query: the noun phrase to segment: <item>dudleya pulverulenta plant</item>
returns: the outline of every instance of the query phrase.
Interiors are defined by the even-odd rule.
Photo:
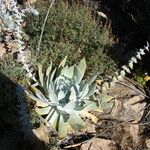
[[[40,115],[45,116],[45,121],[51,124],[51,126],[57,130],[58,134],[62,137],[66,136],[68,132],[75,130],[79,130],[85,128],[85,124],[83,119],[81,119],[85,117],[96,123],[98,118],[89,112],[91,110],[101,111],[99,102],[90,97],[95,93],[95,83],[96,75],[86,81],[82,79],[86,70],[86,64],[85,59],[81,60],[78,65],[74,65],[69,67],[65,65],[66,63],[66,57],[60,64],[58,68],[52,69],[52,62],[44,74],[43,70],[41,65],[38,66],[38,70],[39,82],[35,84],[31,85],[30,91],[26,91],[27,94],[31,99],[36,101],[35,111]]]

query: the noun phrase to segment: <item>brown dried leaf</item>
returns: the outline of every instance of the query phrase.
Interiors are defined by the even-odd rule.
[[[125,109],[125,110],[124,114],[126,118],[130,118],[133,116],[135,116],[131,119],[133,119],[136,121],[134,122],[139,122],[141,119],[143,115],[145,106],[146,106],[146,102],[142,102],[142,100],[145,98],[141,96],[134,96],[134,97],[125,102],[123,105]]]

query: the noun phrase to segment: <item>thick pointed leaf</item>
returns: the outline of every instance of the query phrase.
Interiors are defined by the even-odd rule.
[[[56,129],[58,123],[58,119],[59,115],[57,111],[55,111],[52,116],[49,120],[48,122],[49,122],[54,129]]]
[[[61,69],[60,74],[60,75],[64,75],[68,70],[68,66],[65,66],[65,67]]]
[[[24,92],[27,94],[28,98],[29,97],[33,100],[39,102],[43,102],[41,103],[47,104],[47,102],[45,100],[38,98],[32,94],[31,94],[27,91]]]
[[[43,81],[44,79],[44,75],[42,71],[42,65],[38,65],[38,73],[40,82],[43,87],[44,83]]]
[[[45,103],[38,101],[36,102],[36,106],[41,107],[46,107],[50,105],[47,103]]]
[[[51,109],[51,106],[48,106],[50,107],[40,108],[36,107],[35,110],[39,115],[47,115]]]
[[[47,77],[51,75],[50,74],[52,69],[52,61],[46,71],[46,75]]]
[[[133,69],[133,61],[130,61],[129,64],[130,69]]]
[[[75,83],[78,84],[80,83],[82,78],[81,79],[81,75],[76,66],[75,65],[75,70],[74,68],[75,73],[73,78]]]
[[[117,82],[118,82],[117,76],[116,78],[115,75],[112,79],[112,82],[116,83]]]
[[[65,66],[67,58],[67,55],[61,62],[58,67],[58,68],[63,67]]]
[[[66,67],[62,69],[61,74],[61,75],[65,75],[64,76],[71,79],[72,77],[73,79],[74,73],[74,66],[69,67],[69,69],[66,65]]]
[[[54,78],[56,72],[56,68],[55,68],[52,73],[50,78],[50,82],[52,82]]]
[[[58,101],[64,98],[65,96],[65,95],[64,91],[60,90],[57,95],[58,99]]]
[[[77,99],[76,91],[75,91],[74,87],[71,87],[71,92],[69,98],[70,101],[76,101]]]
[[[46,122],[50,122],[49,121],[53,115],[55,111],[55,109],[53,108],[51,108],[48,114],[45,119]]]
[[[93,77],[92,75],[92,79],[91,77],[87,82],[88,85],[90,85],[96,80],[97,76],[96,73]]]
[[[83,78],[84,75],[86,70],[86,62],[84,57],[79,63],[77,67],[81,74],[82,78]]]
[[[81,101],[86,95],[87,95],[89,91],[89,87],[87,83],[86,83],[83,88],[83,90],[80,94],[79,96]]]
[[[46,82],[46,89],[49,90],[49,84],[51,84],[50,80],[50,76],[48,76]]]
[[[82,59],[79,64],[78,66],[75,66],[75,70],[74,79],[76,84],[79,84],[81,81],[83,77],[86,70],[86,64],[85,59]]]
[[[68,121],[71,126],[74,130],[79,130],[84,128],[85,127],[85,123],[84,122],[79,115],[79,112],[75,111],[71,111],[67,113],[71,114],[70,115],[70,117]]]
[[[42,101],[46,103],[48,103],[48,100],[43,94],[40,90],[35,87],[31,86],[32,89],[34,90],[35,94],[37,97],[38,98]]]
[[[131,60],[132,61],[135,63],[137,63],[137,59],[134,57],[132,57]]]
[[[128,73],[131,73],[129,68],[124,65],[122,66],[123,70],[124,70]]]
[[[61,110],[66,111],[70,111],[74,109],[75,107],[75,101],[71,101],[65,105]]]
[[[120,73],[122,77],[125,77],[125,73],[126,75],[125,70],[122,70]]]
[[[141,53],[139,51],[136,56],[136,58],[140,59],[141,61]]]
[[[63,138],[67,136],[67,133],[69,133],[73,132],[73,129],[72,128],[67,121],[65,121],[62,115],[60,115],[58,129],[58,133],[61,139],[62,138]]]
[[[116,77],[118,78],[117,79],[120,81],[122,81],[124,78],[120,75]]]
[[[48,92],[49,96],[48,94],[49,99],[51,102],[56,104],[57,106],[58,104],[58,100],[57,96],[54,92],[53,90],[49,90],[49,94]]]
[[[96,90],[96,88],[95,84],[93,84],[89,86],[89,90],[88,93],[85,98],[88,98],[94,94]]]

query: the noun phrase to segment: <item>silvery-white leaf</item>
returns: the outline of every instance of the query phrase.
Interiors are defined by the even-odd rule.
[[[125,77],[125,71],[123,69],[120,73],[122,77]]]
[[[47,106],[49,107],[40,108],[36,107],[35,110],[39,115],[47,115],[51,109],[51,106]]]
[[[141,49],[139,50],[141,55],[145,55],[144,49]]]
[[[58,67],[58,68],[63,67],[65,66],[67,58],[67,55],[62,61]]]
[[[89,99],[89,98],[92,94],[93,96],[96,91],[96,87],[95,84],[93,84],[89,86],[89,90],[87,95],[86,96],[87,99]]]
[[[56,72],[56,68],[55,68],[52,73],[50,78],[50,82],[52,82],[54,78]]]
[[[75,91],[74,87],[71,87],[71,88],[70,92],[71,90],[70,94],[69,99],[71,101],[76,101],[77,99],[76,91]]]
[[[83,58],[75,68],[75,77],[74,75],[75,82],[76,80],[79,84],[82,79],[86,70],[86,64],[85,57],[84,60]]]
[[[68,70],[68,66],[65,66],[65,67],[61,69],[60,75],[64,75],[67,71]]]
[[[132,57],[131,60],[132,61],[135,63],[137,63],[137,59],[134,57]]]
[[[85,125],[84,121],[82,120],[80,116],[78,111],[70,111],[69,114],[75,117],[70,117],[68,121],[73,129],[79,129],[77,130],[83,129],[83,128]],[[74,121],[75,119],[76,121],[77,122]]]
[[[65,95],[64,91],[60,90],[58,93],[58,97],[57,95],[58,99],[58,101],[64,98],[65,96]]]
[[[119,74],[118,70],[117,72],[116,70],[115,75],[118,76]]]
[[[55,91],[49,90],[48,96],[50,101],[53,103],[56,103],[54,104],[58,105],[58,100],[57,95],[53,92]]]
[[[112,78],[112,82],[115,82],[113,83],[118,82],[118,80],[115,76]]]
[[[121,75],[117,77],[119,81],[122,81],[124,79]]]
[[[56,126],[57,128],[57,125],[58,121],[57,123],[58,117],[59,115],[57,111],[55,111],[51,117],[47,120],[55,130]]]
[[[124,70],[128,73],[131,73],[129,68],[128,68],[124,65],[122,66],[123,70]]]
[[[49,76],[52,69],[52,60],[49,66],[46,71],[46,76],[48,77]]]
[[[89,90],[89,85],[86,83],[84,87],[82,92],[79,94],[80,100],[81,100],[88,94]]]
[[[136,56],[137,58],[141,60],[141,55],[139,51]]]
[[[95,75],[91,77],[87,82],[88,85],[90,85],[96,80],[97,76],[98,75]]]
[[[50,118],[51,118],[55,111],[54,108],[51,108],[51,109],[48,114],[46,118],[45,117],[46,122],[48,122]]]
[[[149,46],[150,46],[148,42],[147,41],[147,45],[143,47],[147,50],[148,52],[149,50]]]
[[[148,48],[150,46],[148,40],[147,43]]]
[[[130,69],[133,69],[133,61],[130,61],[129,64]]]
[[[42,86],[44,86],[44,75],[42,69],[43,68],[42,65],[38,65],[38,70],[39,80]]]
[[[68,78],[73,78],[74,74],[74,66],[72,66],[68,68],[65,68],[65,72],[64,69],[61,73],[61,75],[63,75]]]

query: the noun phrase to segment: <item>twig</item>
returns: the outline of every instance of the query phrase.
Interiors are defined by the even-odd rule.
[[[40,49],[42,39],[44,30],[48,16],[50,12],[50,10],[53,5],[55,1],[56,0],[51,0],[47,13],[45,17],[44,22],[42,28],[42,29],[39,40],[37,48],[37,51],[41,50]]]

